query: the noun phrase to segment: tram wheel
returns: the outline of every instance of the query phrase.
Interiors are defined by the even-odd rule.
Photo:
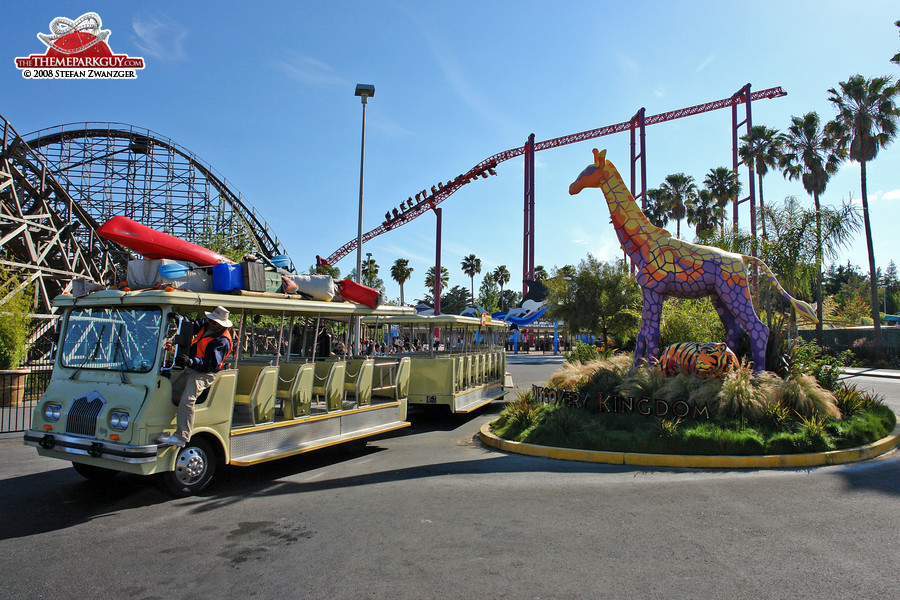
[[[102,482],[107,482],[112,480],[118,475],[118,471],[102,467],[76,462],[72,462],[72,466],[77,473],[89,481]]]
[[[163,473],[160,480],[164,489],[173,496],[184,497],[198,493],[208,486],[214,476],[217,465],[217,455],[209,443],[202,439],[192,440],[184,447],[179,449],[173,471]]]

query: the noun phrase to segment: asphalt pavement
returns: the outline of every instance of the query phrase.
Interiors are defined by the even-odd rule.
[[[0,442],[0,598],[106,597],[163,598],[473,598],[896,598],[900,520],[900,458],[896,452],[859,464],[808,469],[744,470],[689,470],[589,464],[507,454],[489,449],[474,440],[480,425],[495,418],[500,406],[493,404],[472,415],[452,416],[438,411],[412,410],[412,427],[370,442],[365,452],[352,456],[338,448],[251,467],[226,469],[223,479],[198,497],[173,500],[142,478],[124,477],[101,487],[82,480],[66,463],[42,458],[18,440]],[[562,359],[534,354],[509,358],[509,369],[520,388],[543,382]],[[862,386],[881,389],[896,410],[900,387],[890,378],[848,373]]]

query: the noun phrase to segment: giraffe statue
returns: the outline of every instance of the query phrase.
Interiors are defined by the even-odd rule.
[[[587,188],[600,188],[605,196],[615,231],[622,246],[637,268],[637,280],[641,288],[643,303],[641,325],[636,344],[633,368],[645,361],[655,363],[658,350],[662,307],[665,296],[694,298],[708,295],[726,330],[726,343],[734,352],[744,332],[749,333],[754,372],[764,370],[769,329],[755,313],[747,283],[747,264],[758,265],[766,277],[803,317],[816,324],[815,310],[806,303],[790,296],[778,282],[766,264],[756,257],[728,252],[718,248],[686,242],[671,236],[669,232],[652,224],[643,213],[614,165],[605,158],[606,152],[593,149],[594,163],[585,168],[568,189],[572,196]]]

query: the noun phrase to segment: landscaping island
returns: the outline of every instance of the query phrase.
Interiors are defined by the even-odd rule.
[[[665,377],[655,368],[641,368],[630,374],[631,357],[627,355],[585,359],[575,354],[550,380],[547,387],[518,393],[496,420],[481,430],[483,442],[504,450],[560,458],[624,464],[726,468],[751,468],[829,464],[862,460],[890,451],[900,440],[895,414],[877,396],[836,380],[838,370],[820,362],[805,372],[799,367],[784,377],[766,371],[754,374],[746,363],[720,380],[684,375]]]

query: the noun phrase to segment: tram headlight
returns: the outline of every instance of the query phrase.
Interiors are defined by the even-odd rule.
[[[110,415],[109,421],[111,428],[121,431],[127,429],[130,419],[129,413],[122,411],[113,411]]]
[[[47,403],[44,407],[44,416],[45,420],[50,421],[58,421],[61,415],[61,405],[57,403]]]

